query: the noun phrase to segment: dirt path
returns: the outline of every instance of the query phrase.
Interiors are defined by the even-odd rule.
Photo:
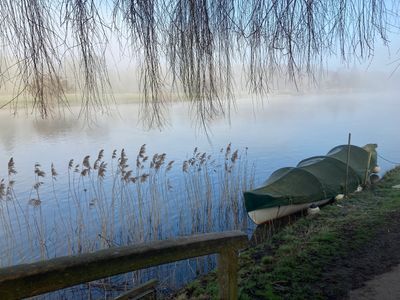
[[[395,300],[400,299],[400,284],[399,286],[400,278],[400,265],[397,266],[391,270],[391,271],[375,277],[371,280],[365,282],[365,286],[351,291],[349,295],[349,300],[379,300],[383,299],[388,300]]]
[[[393,212],[386,220],[385,225],[379,230],[377,235],[362,247],[354,250],[350,256],[340,257],[333,261],[325,270],[321,279],[320,287],[327,299],[400,299],[400,296],[394,298],[389,298],[382,296],[393,292],[400,295],[400,259],[400,212]],[[376,291],[377,298],[364,298],[371,291]],[[350,239],[352,234],[350,227],[348,233]],[[396,286],[396,291],[394,291],[394,286]],[[373,290],[368,290],[369,286]]]

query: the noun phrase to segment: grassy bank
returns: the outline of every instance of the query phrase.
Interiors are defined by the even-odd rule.
[[[276,231],[272,236],[242,252],[240,256],[239,285],[241,299],[320,299],[345,297],[350,289],[356,286],[370,274],[383,271],[383,268],[400,262],[399,240],[400,190],[391,187],[400,183],[400,168],[396,168],[386,174],[378,184],[360,193],[352,195],[349,199],[325,206],[318,215],[301,218],[280,230]],[[196,280],[179,293],[178,299],[194,298],[207,299],[216,299],[218,291],[215,272]]]
[[[117,104],[117,105],[126,104],[139,103],[143,103],[145,95],[141,92],[109,92],[101,95],[106,104],[112,105]],[[0,93],[0,107],[7,107],[9,106],[19,108],[31,107],[35,100],[33,96],[27,93],[25,94],[21,94],[18,98],[16,95],[9,93]],[[57,105],[59,100],[64,100],[71,106],[77,106],[82,105],[83,97],[83,93],[67,93],[60,95],[60,99],[56,99],[55,97],[49,99],[55,101],[51,104]],[[162,95],[164,99],[170,102],[183,102],[188,101],[187,98],[183,92],[175,91],[165,91]],[[249,96],[245,93],[237,93],[236,96],[238,97]]]

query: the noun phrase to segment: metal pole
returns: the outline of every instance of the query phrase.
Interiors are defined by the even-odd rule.
[[[346,169],[345,186],[345,195],[347,198],[348,192],[348,180],[349,164],[350,158],[351,140],[351,133],[349,133],[348,138],[348,147],[347,156]]]

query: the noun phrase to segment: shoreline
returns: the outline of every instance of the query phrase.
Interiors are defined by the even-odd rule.
[[[277,223],[273,228],[265,229],[261,239],[254,241],[250,247],[239,254],[239,299],[347,299],[351,290],[359,288],[376,275],[384,274],[400,263],[400,190],[391,187],[400,183],[400,166],[385,173],[381,181],[360,193],[354,194],[348,199],[325,206],[318,215],[289,220],[287,226],[281,227]],[[173,296],[178,299],[217,299],[218,290],[215,270],[189,284]]]
[[[368,95],[372,93],[377,94],[387,94],[389,95],[397,93],[393,89],[371,90],[358,88],[350,89],[333,89],[325,88],[323,89],[315,89],[307,90],[307,89],[280,91],[278,92],[274,90],[264,95],[253,94],[245,92],[236,92],[233,94],[235,100],[246,99],[254,100],[274,98],[283,99],[293,97],[301,97],[308,96],[313,97],[320,96],[347,95],[351,94],[356,95]],[[101,95],[105,100],[104,104],[111,105],[138,103],[142,103],[145,95],[141,92],[110,92]],[[34,100],[32,96],[25,94],[23,94],[18,97],[15,95],[7,93],[0,93],[0,105],[3,109],[15,106],[16,103],[18,108],[23,108],[27,105],[33,104]],[[183,92],[165,91],[163,94],[167,101],[172,103],[189,102]],[[70,106],[78,106],[82,105],[83,93],[66,93],[60,96],[66,100]],[[57,100],[53,105],[58,106]],[[13,99],[13,102],[9,102]]]

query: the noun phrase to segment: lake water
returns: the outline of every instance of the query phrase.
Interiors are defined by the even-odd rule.
[[[81,223],[74,213],[78,206],[83,218],[90,218],[85,222],[86,230],[79,238],[87,239],[89,234],[100,235],[97,231],[89,228],[107,227],[106,230],[125,231],[125,220],[118,220],[118,211],[122,209],[116,205],[111,209],[118,221],[111,224],[101,220],[109,215],[101,211],[112,201],[106,196],[114,190],[112,177],[103,182],[76,179],[77,194],[71,193],[71,175],[68,169],[68,162],[74,158],[74,164],[81,164],[85,155],[90,155],[93,164],[100,149],[104,149],[104,160],[111,166],[111,156],[114,149],[124,149],[132,168],[140,147],[145,143],[150,159],[154,153],[166,153],[167,161],[175,160],[170,176],[172,189],[157,191],[158,195],[166,193],[169,200],[182,193],[182,163],[191,157],[195,146],[201,151],[221,159],[220,149],[232,142],[233,149],[239,149],[242,156],[247,146],[247,161],[250,166],[254,164],[254,185],[260,184],[277,168],[296,165],[298,161],[311,156],[325,154],[336,145],[347,143],[347,135],[351,131],[353,144],[361,146],[368,143],[377,143],[380,156],[400,162],[400,146],[399,131],[400,101],[395,93],[343,93],[332,95],[300,95],[272,96],[262,104],[248,99],[238,99],[230,119],[218,119],[212,122],[207,135],[192,119],[186,103],[174,103],[169,110],[169,123],[164,130],[145,130],[138,119],[139,104],[125,104],[118,107],[118,113],[110,116],[98,116],[94,123],[88,124],[70,117],[62,119],[42,120],[23,113],[16,117],[11,116],[7,110],[0,111],[0,178],[7,178],[7,162],[13,157],[17,174],[12,177],[15,181],[13,190],[18,202],[18,207],[9,204],[7,213],[14,230],[9,230],[6,220],[0,230],[0,236],[7,242],[8,251],[2,251],[1,266],[95,249],[107,246],[98,241],[82,246],[66,246],[62,228],[76,229]],[[157,231],[163,226],[159,237],[156,233],[138,237],[139,240],[162,238],[188,233],[230,229],[219,225],[193,231],[193,211],[187,213],[178,210],[179,202],[160,203],[149,190],[143,200],[151,224],[133,224],[132,227],[142,226],[141,230],[147,231],[157,220]],[[236,227],[251,233],[253,227],[248,225],[244,212],[239,208],[240,219]],[[69,209],[69,224],[59,227],[53,225],[59,217],[54,211],[62,216]],[[37,198],[34,183],[45,182],[40,188],[41,205],[34,206],[30,200]],[[25,224],[27,217],[33,229],[29,229],[31,247],[24,245]],[[38,250],[41,230],[50,236],[44,250]],[[35,177],[34,168],[36,162],[47,175],[43,178]],[[180,217],[182,227],[189,226],[191,230],[167,226],[163,223],[176,223]],[[394,166],[390,162],[378,159],[383,172]],[[57,180],[51,180],[51,166],[52,162],[58,172]],[[130,239],[118,238],[114,232],[115,243],[120,240],[121,244],[132,243]],[[223,192],[216,187],[212,186],[213,196],[219,198]],[[156,206],[162,212],[164,205],[169,214],[153,214]],[[81,209],[81,198],[87,198],[89,204]],[[212,224],[217,224],[218,214],[212,214]],[[133,211],[138,203],[128,202],[129,206]],[[67,238],[72,244],[76,243],[75,236]],[[96,205],[91,199],[105,203]],[[117,183],[119,189],[122,191],[126,188]],[[96,189],[101,190],[102,196],[97,194]],[[97,209],[94,217],[90,211]],[[94,192],[86,191],[94,186]],[[20,220],[14,216],[20,212]],[[3,203],[2,212],[7,211]],[[192,220],[187,222],[189,214]],[[71,208],[70,201],[75,201]],[[126,194],[129,201],[129,190]]]
[[[98,117],[95,124],[88,125],[67,117],[63,120],[43,120],[30,116],[25,116],[22,111],[16,119],[5,110],[0,112],[0,177],[7,177],[7,163],[10,157],[14,158],[18,173],[17,183],[21,190],[30,190],[33,182],[33,167],[36,162],[40,163],[45,170],[49,170],[52,161],[61,175],[66,173],[66,166],[71,158],[81,161],[85,155],[96,157],[99,150],[103,148],[110,157],[114,149],[125,149],[128,154],[135,155],[142,144],[146,144],[149,153],[166,153],[171,160],[182,161],[191,155],[195,147],[208,153],[218,152],[220,148],[230,143],[236,148],[248,147],[249,160],[256,162],[256,179],[262,180],[276,168],[295,164],[300,160],[306,157],[323,154],[336,145],[346,143],[348,133],[352,132],[352,143],[356,145],[375,143],[379,144],[378,153],[388,158],[399,159],[399,130],[400,102],[397,94],[359,94],[285,96],[271,97],[262,104],[246,99],[238,99],[236,110],[232,111],[230,122],[222,118],[211,123],[208,138],[192,119],[185,104],[174,104],[169,111],[169,125],[161,131],[157,129],[151,130],[144,129],[137,117],[139,105],[133,104],[119,106],[119,115]],[[380,161],[384,170],[390,168],[390,164]]]
[[[0,111],[0,162],[3,166],[0,170],[0,176],[6,175],[6,163],[10,157],[14,157],[19,171],[18,181],[29,185],[34,163],[39,162],[47,169],[52,161],[61,168],[71,158],[81,159],[86,155],[96,155],[101,148],[109,153],[114,149],[125,148],[128,153],[136,153],[142,144],[147,144],[148,152],[166,152],[171,159],[182,160],[191,153],[196,146],[203,151],[211,152],[216,151],[230,142],[237,148],[249,147],[249,156],[258,161],[257,170],[261,174],[268,174],[277,167],[295,163],[300,159],[311,155],[324,153],[336,144],[346,143],[348,131],[352,133],[352,142],[357,145],[373,142],[379,143],[379,152],[383,155],[396,158],[399,142],[398,133],[400,105],[397,94],[359,94],[286,96],[271,97],[262,104],[246,99],[239,99],[229,121],[222,119],[212,122],[208,138],[192,119],[185,104],[174,104],[169,111],[169,125],[161,131],[157,129],[148,131],[142,127],[137,115],[139,106],[135,104],[119,106],[119,115],[97,117],[96,123],[89,126],[68,116],[63,120],[40,120],[31,115],[27,116],[21,111],[18,117],[14,117],[6,110]]]

